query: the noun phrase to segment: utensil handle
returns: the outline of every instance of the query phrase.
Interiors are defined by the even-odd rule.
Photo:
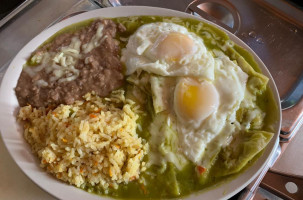
[[[298,176],[284,173],[285,172],[281,172],[270,170],[266,173],[266,174],[261,183],[260,184],[261,187],[280,197],[284,199],[303,199],[303,177]]]
[[[258,177],[251,183],[247,186],[241,194],[239,198],[239,200],[249,200],[253,199],[262,180],[268,171],[274,164],[278,159],[281,154],[281,149],[280,145],[278,145],[274,154],[271,159],[265,166]]]

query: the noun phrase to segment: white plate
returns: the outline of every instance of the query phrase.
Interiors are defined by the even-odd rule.
[[[140,15],[148,15],[171,16],[184,17],[197,19],[204,22],[209,23],[228,33],[231,40],[243,47],[254,56],[262,71],[266,76],[270,78],[269,86],[273,92],[276,102],[280,102],[277,89],[269,72],[263,63],[249,47],[234,35],[212,23],[205,20],[182,12],[159,8],[135,6],[125,7],[105,8],[87,12],[65,20],[57,24],[42,32],[33,39],[26,45],[22,49],[16,56],[11,63],[3,79],[0,90],[0,124],[2,137],[7,148],[16,163],[27,176],[43,189],[56,197],[60,199],[66,199],[83,200],[81,199],[93,200],[108,199],[108,197],[102,197],[91,194],[75,187],[64,183],[56,179],[40,168],[38,159],[32,154],[28,144],[24,141],[22,129],[16,121],[16,114],[19,106],[15,94],[14,89],[16,85],[24,63],[33,51],[48,38],[61,29],[71,24],[92,18],[101,17],[116,17]],[[249,184],[257,176],[273,154],[278,144],[281,118],[281,113],[280,104],[276,103],[280,110],[279,119],[275,125],[274,129],[276,134],[268,145],[263,155],[259,158],[255,164],[235,179],[219,186],[201,193],[194,194],[188,197],[188,199],[226,199],[234,195]]]

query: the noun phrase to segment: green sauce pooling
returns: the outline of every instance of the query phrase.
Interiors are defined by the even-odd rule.
[[[278,108],[271,91],[267,85],[268,78],[261,74],[261,70],[250,54],[240,46],[233,44],[226,33],[213,26],[194,19],[171,17],[149,16],[135,16],[133,17],[121,17],[112,19],[115,23],[120,23],[126,27],[126,31],[118,34],[116,39],[120,41],[120,45],[121,49],[126,47],[128,38],[141,26],[145,24],[159,22],[169,22],[178,24],[185,27],[191,32],[193,32],[202,38],[206,47],[209,51],[220,50],[232,60],[236,62],[249,76],[247,86],[249,91],[256,96],[255,104],[266,114],[263,118],[256,118],[254,123],[248,131],[237,136],[241,140],[251,142],[244,142],[232,149],[226,148],[222,148],[219,154],[214,159],[212,168],[207,173],[204,177],[198,175],[196,164],[191,163],[187,165],[180,171],[170,162],[165,168],[159,166],[153,165],[140,175],[140,179],[132,181],[127,184],[120,184],[118,189],[110,188],[107,194],[100,186],[83,185],[81,188],[93,193],[103,195],[107,195],[121,199],[139,199],[162,198],[171,198],[182,197],[191,193],[215,187],[225,182],[234,178],[245,170],[255,162],[262,154],[263,147],[251,147],[260,140],[264,140],[267,144],[272,136],[264,131],[273,132],[272,125],[277,119]],[[143,130],[138,130],[139,136],[148,141],[150,137],[148,128],[154,114],[152,110],[151,100],[148,100],[148,104],[140,106],[150,115],[140,117],[138,121]],[[50,42],[60,34],[77,30],[90,24],[94,20],[93,19],[74,24],[58,32],[41,45],[44,45]],[[241,107],[237,112],[237,119],[244,122],[251,110]],[[242,149],[252,149],[248,156],[241,154]],[[238,169],[235,165],[240,165],[245,162],[245,167]],[[260,128],[257,127],[262,119],[263,126]],[[34,66],[29,59],[27,65]],[[149,158],[146,156],[143,160],[147,162]],[[234,165],[230,163],[233,158]],[[128,90],[129,85],[124,88]]]

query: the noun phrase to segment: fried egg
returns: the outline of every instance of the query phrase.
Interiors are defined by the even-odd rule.
[[[193,162],[199,164],[204,163],[204,167],[209,160],[213,157],[209,155],[204,156],[206,149],[212,151],[210,144],[214,139],[221,144],[216,144],[214,148],[222,146],[229,136],[240,127],[238,123],[236,123],[236,113],[244,97],[246,86],[247,74],[242,71],[240,67],[233,62],[226,56],[221,54],[215,60],[215,78],[213,82],[209,83],[203,81],[197,86],[197,83],[193,83],[190,87],[186,86],[182,91],[176,86],[175,92],[174,111],[176,114],[176,128],[179,135],[180,147],[185,155]],[[184,99],[182,102],[175,99],[179,96]],[[196,89],[199,87],[209,87],[204,89]],[[186,96],[187,94],[196,93],[196,94]],[[205,82],[208,86],[204,86]]]
[[[196,76],[203,77],[209,80],[213,80],[214,76],[214,59],[210,52],[206,48],[202,39],[195,34],[188,31],[185,27],[172,23],[161,22],[157,23],[152,23],[141,26],[129,39],[126,48],[122,50],[122,54],[121,61],[125,63],[127,68],[126,75],[131,74],[138,70],[144,70],[148,72],[158,74],[164,76]]]
[[[152,76],[151,81],[151,85],[153,101],[153,105],[156,113],[164,112],[168,113],[174,127],[177,131],[179,138],[179,149],[188,159],[197,164],[205,163],[209,162],[215,152],[215,148],[222,146],[224,142],[233,132],[240,128],[236,122],[235,116],[240,104],[244,98],[247,78],[247,74],[242,71],[240,67],[233,62],[226,56],[222,53],[216,52],[216,58],[214,58],[215,63],[214,68],[215,76],[213,82],[203,78],[191,77],[186,76],[173,78],[173,77]],[[216,145],[210,145],[215,141]],[[208,152],[204,155],[207,148]]]
[[[179,120],[180,120],[184,123],[194,122],[194,124],[200,124],[203,120],[216,111],[219,105],[219,95],[217,91],[215,86],[207,81],[200,82],[194,79],[190,78],[182,78],[176,86],[174,93],[174,110]]]
[[[224,53],[214,50],[211,52],[207,50],[202,39],[194,33],[189,32],[186,28],[176,24],[175,23],[153,23],[142,26],[130,37],[126,48],[122,50],[122,55],[121,60],[126,64],[127,70],[127,75],[143,70],[153,74],[150,80],[155,113],[159,113],[163,112],[167,113],[172,124],[178,135],[179,147],[179,153],[183,153],[186,157],[194,163],[206,165],[209,160],[213,157],[214,148],[220,147],[229,135],[238,128],[235,117],[238,109],[244,97],[246,86],[247,76],[238,65],[229,59]],[[221,137],[225,139],[217,139]]]

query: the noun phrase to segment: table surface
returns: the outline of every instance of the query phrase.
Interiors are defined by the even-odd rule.
[[[0,140],[0,180],[1,178],[0,187],[0,199],[8,199],[13,200],[17,199],[28,200],[36,199],[47,200],[57,199],[52,196],[40,188],[27,177],[19,168],[10,156],[7,150],[4,145],[2,138]],[[288,147],[285,152],[276,164],[275,164],[274,168],[281,171],[298,175],[303,176],[303,162],[298,162],[297,158],[303,155],[303,148],[299,148],[303,145],[303,127],[298,132],[296,136]],[[55,10],[55,12],[61,12],[67,9],[68,4],[72,5],[79,0],[76,0],[55,0],[51,1],[40,1],[39,3],[32,12],[36,12],[47,4],[47,9],[44,9],[44,12],[49,12],[49,19],[41,20],[37,19],[36,28],[39,26],[43,27],[45,26],[55,19],[56,13],[52,12]],[[0,51],[2,52],[0,56],[9,59],[10,55],[5,55],[4,51]],[[28,38],[23,38],[24,40],[28,40],[33,36],[28,36]],[[3,76],[3,71],[0,71],[0,76]],[[0,45],[0,49],[1,49],[6,45]],[[62,4],[62,1],[66,3]],[[8,35],[12,33],[7,33]],[[57,3],[53,2],[57,1]],[[0,59],[3,61],[4,59]]]

